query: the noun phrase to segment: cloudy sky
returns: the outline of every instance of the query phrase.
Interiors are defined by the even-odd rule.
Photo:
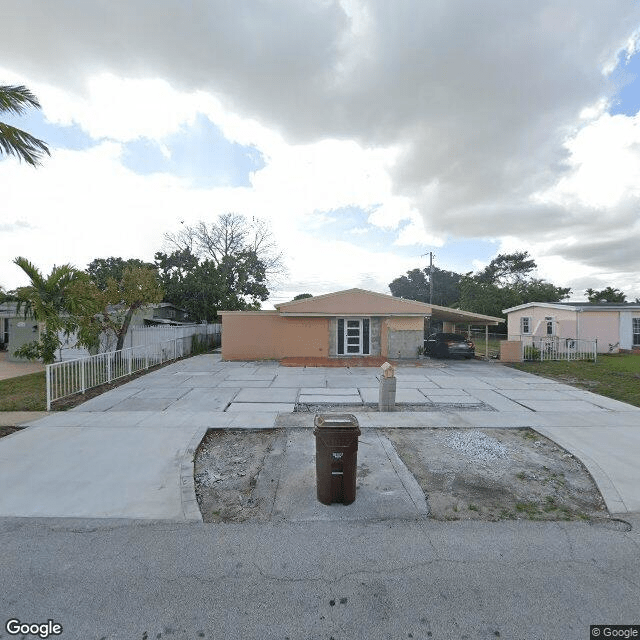
[[[24,254],[47,273],[53,265],[70,262],[82,268],[95,257],[121,256],[149,259],[163,247],[163,234],[228,211],[267,218],[286,257],[289,273],[270,300],[277,303],[301,292],[320,293],[356,286],[388,293],[388,283],[409,269],[429,264],[424,254],[433,250],[437,267],[464,272],[480,268],[499,252],[526,249],[537,259],[540,276],[573,289],[572,299],[583,299],[585,287],[618,286],[632,299],[640,295],[640,53],[640,4],[627,0],[542,0],[535,2],[448,0],[191,0],[55,0],[0,0],[4,28],[0,44],[0,84],[26,84],[39,98],[43,108],[13,122],[48,142],[53,154],[36,170],[11,159],[0,159],[0,284],[9,289],[26,283],[11,259]]]

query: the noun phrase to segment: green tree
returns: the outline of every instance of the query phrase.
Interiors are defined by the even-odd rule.
[[[275,246],[265,222],[254,219],[249,222],[245,217],[234,214],[225,214],[209,225],[202,222],[193,227],[186,226],[177,234],[165,234],[166,243],[174,250],[170,253],[156,252],[155,264],[165,291],[165,300],[185,309],[198,321],[216,319],[219,310],[259,309],[261,304],[269,295],[268,282],[270,274],[281,273],[282,255],[275,252]]]
[[[145,262],[139,259],[125,259],[113,256],[106,258],[97,258],[88,264],[86,271],[91,279],[101,291],[105,291],[108,287],[110,280],[114,280],[119,283],[122,279],[126,268],[139,268],[156,269],[154,264]]]
[[[163,298],[163,291],[154,268],[130,264],[124,266],[119,279],[110,276],[106,280],[106,284],[103,289],[92,279],[92,296],[96,305],[100,310],[98,318],[90,318],[83,324],[81,332],[83,340],[95,342],[101,331],[113,334],[116,339],[116,350],[121,350],[134,313],[143,306],[160,302]]]
[[[296,295],[293,299],[294,301],[297,300],[305,299],[313,297],[313,295],[308,293],[303,293]]]
[[[503,309],[530,302],[557,302],[566,298],[572,292],[570,288],[559,287],[531,275],[537,266],[534,260],[530,258],[528,252],[518,252],[511,254],[501,254],[494,258],[488,266],[474,274],[468,273],[461,280],[459,308],[498,317],[502,315]]]
[[[388,286],[393,296],[430,303],[429,269],[422,269],[416,268],[393,280]],[[451,306],[457,303],[460,295],[459,284],[462,276],[458,273],[433,267],[433,304],[444,306]]]
[[[475,276],[478,282],[485,282],[495,284],[499,286],[513,286],[519,283],[526,281],[537,266],[535,262],[526,251],[522,251],[509,254],[500,254],[490,262],[491,263]]]
[[[15,352],[18,356],[33,359],[42,359],[46,365],[55,362],[55,354],[61,345],[60,333],[68,335],[77,330],[83,318],[92,315],[96,310],[94,298],[87,294],[86,283],[87,275],[70,265],[54,266],[49,276],[44,276],[41,271],[24,257],[18,257],[13,261],[29,277],[30,283],[27,287],[19,287],[15,293],[18,312],[22,311],[25,317],[29,317],[44,325],[37,340],[24,345]]]
[[[585,293],[590,303],[622,303],[626,302],[626,294],[619,289],[609,286],[599,291],[591,288],[588,288]]]
[[[14,156],[32,166],[39,165],[44,154],[51,155],[46,143],[24,131],[0,121],[0,154]],[[0,113],[11,114],[21,116],[29,107],[40,109],[41,105],[35,95],[24,86],[20,85],[0,85]]]

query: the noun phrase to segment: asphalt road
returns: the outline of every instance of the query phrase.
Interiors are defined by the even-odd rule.
[[[330,521],[231,525],[138,521],[11,518],[0,519],[0,639],[14,638],[4,630],[9,618],[40,624],[50,619],[63,626],[62,639],[162,640],[251,638],[270,639],[458,639],[494,638],[587,640],[590,624],[640,624],[640,514],[626,516],[633,530],[584,523],[385,521],[371,523]]]

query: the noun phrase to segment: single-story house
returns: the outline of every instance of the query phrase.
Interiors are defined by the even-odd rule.
[[[253,311],[219,311],[222,321],[222,356],[224,360],[242,360],[281,359],[289,357],[352,357],[382,356],[389,359],[416,358],[418,348],[424,344],[425,319],[441,320],[445,332],[454,331],[457,324],[486,326],[499,324],[503,319],[391,296],[356,288],[288,302],[276,306],[275,310]]]
[[[640,303],[546,303],[532,302],[503,310],[507,317],[508,340],[526,342],[534,338],[557,338],[561,340],[576,340],[597,341],[597,352],[602,353],[624,350],[640,349]]]

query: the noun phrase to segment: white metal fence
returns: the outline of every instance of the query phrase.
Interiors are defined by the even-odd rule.
[[[47,412],[51,409],[52,402],[75,394],[82,393],[89,389],[146,369],[152,366],[188,355],[221,344],[221,325],[193,325],[189,327],[171,327],[175,330],[172,338],[99,354],[50,364],[46,366],[46,382]]]
[[[522,340],[523,360],[537,360],[541,361],[562,360],[570,361],[571,360],[597,360],[597,340],[590,340],[566,338],[562,338],[554,336],[546,336],[544,337],[532,337]]]

